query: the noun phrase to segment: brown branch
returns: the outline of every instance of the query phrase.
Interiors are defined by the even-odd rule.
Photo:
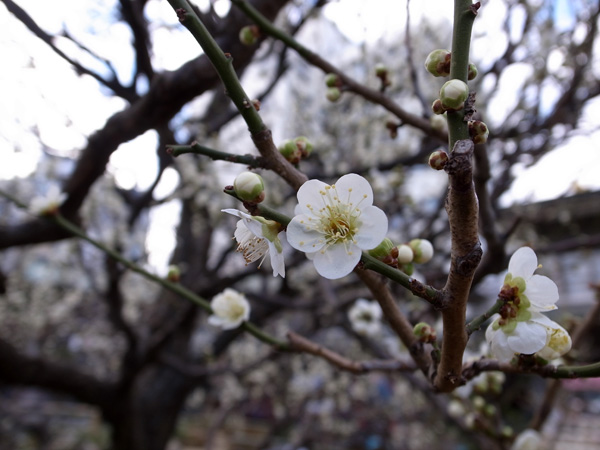
[[[447,281],[443,291],[446,300],[443,312],[443,338],[441,358],[435,381],[435,387],[442,392],[449,392],[461,385],[462,358],[468,339],[466,331],[466,308],[474,273],[481,258],[482,252],[478,237],[478,205],[472,178],[472,158],[475,144],[470,140],[458,140],[455,145],[445,169],[449,176],[449,189],[446,207],[448,213],[452,244],[451,253],[451,266]]]
[[[0,381],[11,385],[36,386],[70,395],[81,401],[104,408],[114,401],[114,397],[116,393],[116,385],[98,379],[90,375],[80,372],[73,368],[55,363],[42,358],[27,356],[19,351],[13,346],[4,340],[0,339]]]
[[[347,371],[357,374],[361,374],[373,371],[391,371],[395,372],[402,371],[414,371],[418,368],[411,362],[407,362],[395,360],[382,360],[360,361],[352,360],[291,331],[287,333],[287,337],[293,350],[315,355],[324,359],[341,369]]]
[[[413,332],[413,327],[397,306],[389,289],[384,283],[381,276],[371,271],[367,271],[360,269],[355,269],[356,274],[369,289],[374,297],[379,303],[385,316],[393,330],[408,349],[410,353],[420,370],[429,378],[433,369],[433,365],[430,356],[424,352],[423,345],[418,341]]]

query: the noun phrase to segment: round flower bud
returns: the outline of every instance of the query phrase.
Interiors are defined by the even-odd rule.
[[[384,238],[384,240],[376,247],[370,250],[368,250],[368,254],[380,260],[383,260],[389,256],[390,256],[392,251],[395,247],[392,241],[388,238]]]
[[[469,63],[468,70],[468,80],[472,80],[475,79],[478,73],[478,70],[474,63]]]
[[[410,276],[414,273],[414,265],[411,261],[411,263],[403,264],[398,264],[398,269],[407,275]]]
[[[425,239],[414,239],[409,242],[409,245],[412,249],[414,253],[414,262],[420,264],[428,262],[433,256],[434,251],[431,242]]]
[[[260,31],[258,26],[254,25],[250,25],[242,28],[239,33],[239,39],[242,44],[250,46],[255,44],[260,36]]]
[[[436,49],[431,52],[427,57],[425,63],[425,67],[427,71],[435,77],[448,76],[450,72],[451,53],[447,50],[443,49]]]
[[[328,73],[325,78],[325,82],[326,86],[331,88],[335,87],[339,87],[341,85],[341,81],[338,75],[333,73]]]
[[[178,266],[174,265],[169,265],[168,270],[167,276],[167,280],[173,282],[179,282],[181,274],[181,272]]]
[[[486,142],[489,135],[489,130],[487,126],[484,122],[477,120],[473,120],[468,122],[469,133],[472,139],[475,144],[481,144]]]
[[[239,198],[244,201],[258,203],[264,200],[264,183],[261,176],[252,172],[243,172],[237,176],[234,181],[234,191]]]
[[[446,111],[446,109],[444,108],[440,99],[437,99],[433,102],[432,107],[432,112],[437,115],[440,115],[445,113]]]
[[[300,160],[302,156],[301,152],[298,147],[294,140],[286,140],[279,148],[280,153],[284,156],[286,160],[293,164],[297,164]]]
[[[402,244],[397,247],[398,253],[397,259],[399,264],[407,264],[412,262],[414,258],[414,254],[413,251],[410,246],[406,245],[407,244]]]
[[[435,329],[428,324],[424,322],[420,322],[415,325],[413,329],[414,335],[422,342],[427,343],[431,343],[435,342],[437,338]]]
[[[295,137],[294,141],[297,148],[300,152],[302,156],[304,158],[308,156],[312,153],[313,149],[313,144],[304,136],[300,136],[296,138]]]
[[[457,79],[453,79],[445,83],[440,90],[440,99],[443,107],[448,110],[459,110],[464,107],[464,103],[468,97],[469,91],[467,84],[462,81]]]
[[[436,150],[430,154],[428,162],[430,167],[436,170],[443,170],[448,161],[449,157],[447,153],[443,150]]]
[[[388,73],[388,67],[383,64],[377,64],[375,67],[375,72],[376,76],[381,78],[383,77],[387,77]]]
[[[326,97],[330,102],[334,102],[338,101],[341,96],[341,92],[339,88],[337,87],[331,87],[329,88],[328,88],[326,93]]]
[[[447,126],[447,118],[443,114],[435,114],[430,117],[429,121],[432,128],[433,129],[439,132],[447,132],[448,127]],[[439,105],[442,109],[443,108],[441,105],[441,100]]]

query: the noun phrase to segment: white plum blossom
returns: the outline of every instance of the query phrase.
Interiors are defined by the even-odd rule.
[[[360,335],[373,337],[378,335],[381,330],[382,311],[380,305],[375,301],[369,301],[363,298],[359,298],[355,303],[348,311],[348,317],[351,323],[353,330]]]
[[[534,271],[538,268],[537,258],[532,248],[524,247],[516,251],[511,258],[507,274],[498,297],[504,302],[499,312],[486,330],[486,339],[489,345],[492,355],[501,361],[506,362],[510,361],[515,354],[536,354],[545,359],[553,359],[567,352],[571,347],[571,340],[566,331],[559,325],[540,313],[556,309],[555,303],[558,299],[558,290],[556,284],[545,276],[535,275]]]
[[[309,180],[302,185],[297,193],[298,203],[295,211],[296,215],[287,226],[287,239],[291,246],[306,253],[313,262],[318,273],[327,279],[337,279],[349,274],[360,261],[362,250],[369,250],[378,246],[385,237],[388,227],[388,222],[384,212],[373,204],[373,191],[367,180],[356,174],[349,174],[341,177],[335,184],[330,185],[318,180]]]
[[[66,193],[62,192],[57,185],[51,185],[44,195],[34,197],[31,201],[28,208],[31,213],[42,216],[55,214],[60,206],[66,198]]]
[[[542,450],[546,448],[538,431],[531,429],[526,429],[519,434],[511,447],[511,450]]]
[[[227,288],[221,293],[215,296],[211,302],[211,306],[213,314],[209,316],[208,321],[211,325],[218,326],[225,330],[234,329],[249,319],[250,311],[250,305],[244,295],[231,288]]]
[[[285,269],[282,242],[285,240],[285,231],[279,231],[280,224],[276,222],[259,216],[254,216],[235,209],[224,209],[223,212],[239,217],[241,220],[237,222],[236,229],[234,236],[238,244],[237,251],[242,253],[247,264],[248,264],[260,259],[259,269],[268,254],[275,278],[278,274],[285,278]]]

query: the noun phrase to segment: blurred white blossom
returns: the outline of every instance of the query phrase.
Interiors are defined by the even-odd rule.
[[[66,194],[62,192],[57,185],[51,185],[44,195],[37,196],[32,199],[29,206],[29,211],[34,214],[43,216],[46,215],[50,215],[56,213],[61,204],[63,203],[66,198]]]
[[[348,311],[348,316],[354,331],[360,335],[372,337],[378,335],[381,330],[381,325],[382,311],[380,305],[375,301],[369,301],[360,297]]]
[[[519,434],[511,447],[511,450],[542,450],[546,447],[544,447],[540,433],[535,430],[531,429],[526,429]]]
[[[250,305],[244,295],[228,287],[221,293],[215,296],[211,302],[211,306],[213,313],[208,320],[210,324],[220,327],[225,330],[237,328],[243,322],[248,320],[250,315]]]

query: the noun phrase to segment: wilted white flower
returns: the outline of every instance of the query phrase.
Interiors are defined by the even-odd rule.
[[[44,195],[37,196],[32,199],[29,206],[29,210],[32,214],[43,216],[55,214],[60,206],[66,198],[66,193],[61,192],[60,188],[52,184]]]
[[[381,325],[382,311],[380,305],[375,301],[370,301],[362,298],[357,300],[353,306],[348,310],[348,316],[354,331],[360,335],[372,337],[378,335],[381,329]]]
[[[299,203],[296,208],[296,215],[287,227],[287,236],[289,244],[296,249],[307,253],[308,257],[313,260],[317,272],[325,278],[338,279],[350,273],[360,260],[362,250],[369,250],[378,246],[385,237],[388,227],[388,221],[383,211],[373,205],[373,191],[367,179],[355,174],[349,174],[342,177],[332,186],[317,180],[309,180],[302,185],[297,194]]]
[[[248,320],[250,315],[250,305],[244,295],[228,287],[221,293],[215,296],[211,302],[211,306],[213,313],[207,320],[212,325],[220,327],[225,330],[237,328],[243,322]]]
[[[282,242],[285,236],[285,231],[279,231],[280,226],[277,222],[258,216],[254,216],[235,209],[224,209],[223,212],[239,217],[241,219],[237,224],[234,236],[238,244],[237,250],[242,253],[247,264],[260,259],[259,268],[268,254],[275,278],[278,274],[285,278],[285,269]]]

